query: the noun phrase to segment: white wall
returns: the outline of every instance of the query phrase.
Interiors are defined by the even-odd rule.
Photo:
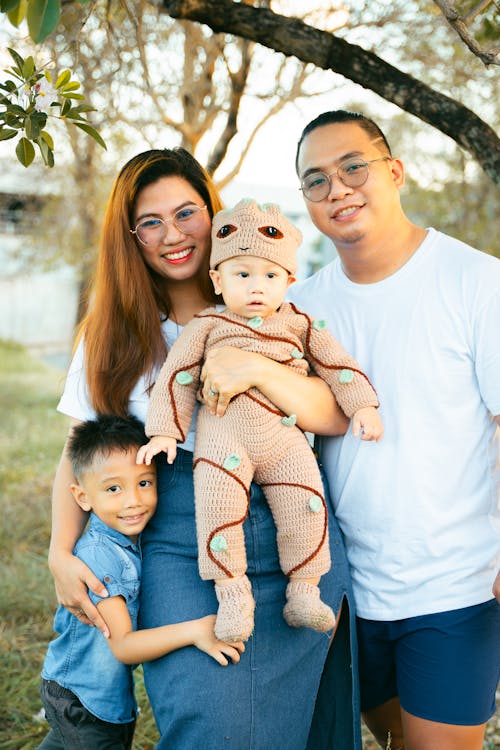
[[[77,284],[70,268],[45,273],[39,272],[35,274],[9,275],[0,277],[0,337],[18,342],[39,353],[67,352],[71,347],[77,302]]]

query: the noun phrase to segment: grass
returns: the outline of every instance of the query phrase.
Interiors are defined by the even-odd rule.
[[[0,526],[0,681],[0,750],[34,750],[47,732],[47,724],[40,717],[39,676],[47,644],[53,635],[52,620],[56,604],[53,585],[46,561],[50,530],[50,498],[52,481],[67,429],[67,419],[57,413],[55,408],[64,380],[64,374],[31,358],[21,346],[0,340],[0,454],[2,458],[0,469],[0,496],[2,500],[2,522]],[[136,671],[137,698],[141,709],[133,750],[153,750],[158,737],[144,688],[141,668]],[[500,712],[489,722],[484,750],[500,749]],[[377,746],[365,729],[364,734],[364,750],[375,750]]]

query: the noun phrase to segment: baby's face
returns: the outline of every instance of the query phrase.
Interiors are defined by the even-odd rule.
[[[296,280],[284,268],[264,258],[249,255],[231,258],[222,262],[216,270],[211,270],[210,274],[217,294],[221,294],[228,309],[232,312],[248,319],[258,316],[264,318],[276,311],[284,300],[288,286]]]
[[[76,499],[85,510],[91,510],[108,526],[135,540],[152,516],[156,508],[157,502],[156,470],[154,465],[135,464],[138,447],[133,447],[125,452],[116,449],[108,455],[97,458],[91,467],[83,474],[78,485],[73,490]]]

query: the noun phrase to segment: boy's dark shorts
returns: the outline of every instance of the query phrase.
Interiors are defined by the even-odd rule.
[[[376,621],[357,618],[361,699],[361,711],[368,711],[397,696],[403,709],[414,716],[442,723],[467,726],[484,724],[495,713],[495,693],[500,677],[500,604],[494,599],[484,603],[456,610],[393,621]]]
[[[42,679],[40,692],[47,720],[50,724],[51,730],[40,747],[44,750],[55,750],[59,748],[66,750],[131,750],[135,726],[135,720],[125,724],[117,724],[106,722],[96,717],[87,710],[73,693],[55,682]]]

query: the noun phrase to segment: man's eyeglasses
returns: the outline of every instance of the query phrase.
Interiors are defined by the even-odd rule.
[[[166,236],[168,223],[172,222],[175,227],[183,234],[191,234],[195,232],[200,228],[202,220],[202,211],[207,210],[206,205],[200,207],[194,204],[190,204],[177,211],[172,217],[165,219],[154,217],[148,218],[137,224],[135,228],[128,230],[133,234],[135,234],[140,242],[145,245],[152,246],[158,245],[162,243]]]
[[[357,158],[352,158],[342,162],[334,172],[327,174],[319,170],[309,173],[302,181],[300,188],[307,199],[312,202],[318,202],[326,198],[329,194],[331,190],[331,177],[335,176],[345,185],[349,187],[358,187],[362,185],[367,181],[369,173],[369,164],[374,162],[392,160],[388,155],[367,161]]]

